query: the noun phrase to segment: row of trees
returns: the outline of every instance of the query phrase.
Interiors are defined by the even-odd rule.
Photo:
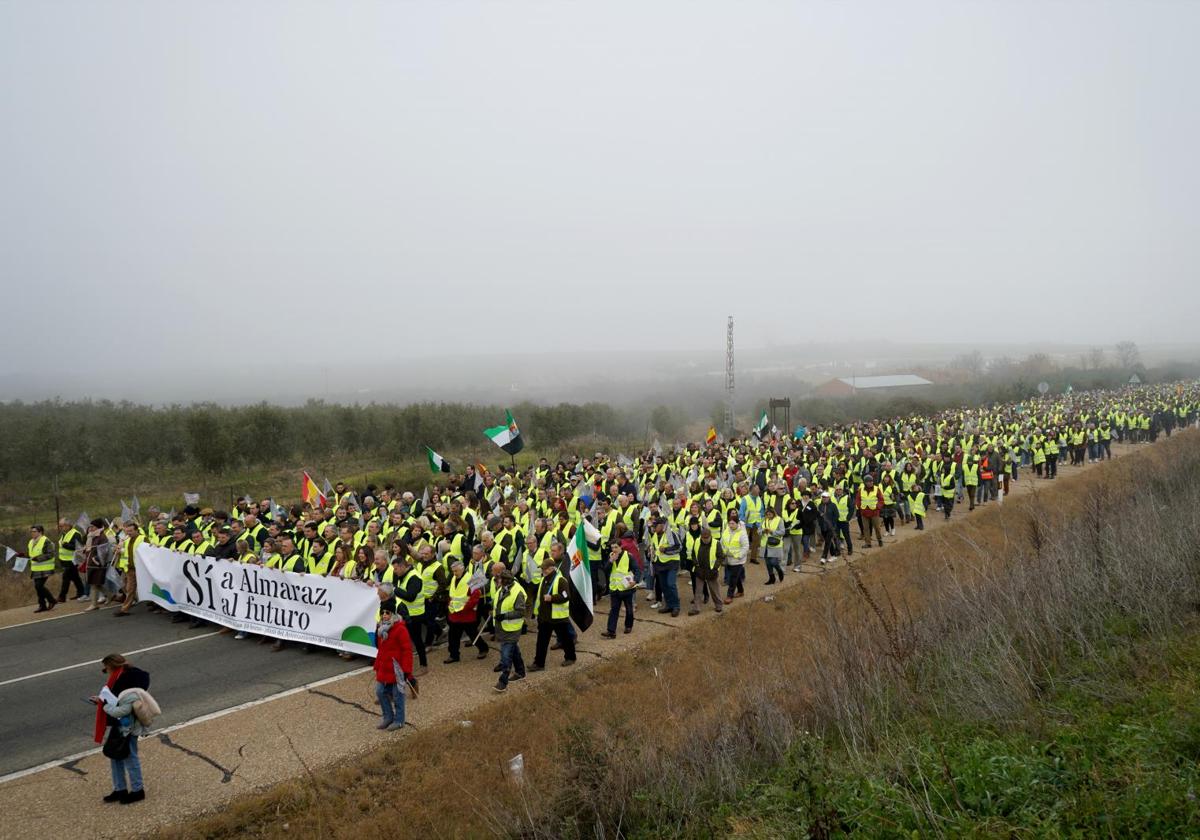
[[[56,472],[86,473],[131,467],[196,465],[211,473],[239,465],[270,465],[294,458],[314,460],[335,456],[365,456],[396,461],[420,455],[422,445],[452,450],[486,443],[481,430],[502,422],[505,407],[447,403],[430,403],[407,405],[335,405],[313,400],[300,407],[282,407],[266,404],[232,407],[202,404],[156,408],[127,402],[59,401],[0,403],[0,480],[33,477]],[[537,447],[552,447],[583,435],[624,439],[641,438],[647,431],[646,414],[599,403],[544,406],[522,403],[511,407],[524,435]]]

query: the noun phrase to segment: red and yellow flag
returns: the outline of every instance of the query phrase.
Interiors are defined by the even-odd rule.
[[[319,507],[325,507],[327,501],[325,495],[307,472],[304,471],[302,485],[302,499],[305,503],[309,503]]]
[[[718,435],[715,427],[710,427],[706,435],[706,444],[711,445],[717,441]]]

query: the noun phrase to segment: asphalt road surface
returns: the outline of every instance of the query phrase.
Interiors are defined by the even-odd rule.
[[[345,661],[323,648],[307,654],[296,644],[276,653],[253,637],[240,641],[212,626],[193,629],[186,623],[172,624],[170,615],[152,614],[138,606],[128,618],[115,619],[111,609],[0,629],[0,750],[0,776],[54,761],[97,747],[92,738],[95,706],[85,705],[86,698],[97,693],[105,680],[98,660],[117,651],[151,674],[151,689],[164,711],[154,728],[162,728],[362,667],[366,660]]]

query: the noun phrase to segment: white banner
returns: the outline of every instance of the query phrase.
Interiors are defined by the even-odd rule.
[[[357,582],[302,573],[291,573],[259,566],[182,553],[142,543],[134,552],[139,600],[154,603],[171,612],[181,612],[235,629],[280,639],[308,643],[373,657],[376,653],[375,630],[379,600],[374,589]]]

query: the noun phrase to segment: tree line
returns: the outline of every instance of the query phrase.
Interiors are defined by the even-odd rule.
[[[452,403],[340,405],[314,400],[293,408],[262,403],[243,406],[201,404],[154,407],[127,402],[50,400],[0,403],[0,480],[37,477],[53,473],[86,473],[133,467],[174,467],[191,464],[213,473],[232,467],[275,464],[289,459],[314,460],[338,456],[377,457],[394,461],[421,455],[423,445],[449,450],[486,444],[481,430],[503,422],[505,406]],[[647,429],[647,412],[595,403],[544,406],[525,403],[510,406],[525,437],[536,447],[552,447],[585,435],[619,439],[643,438]]]

